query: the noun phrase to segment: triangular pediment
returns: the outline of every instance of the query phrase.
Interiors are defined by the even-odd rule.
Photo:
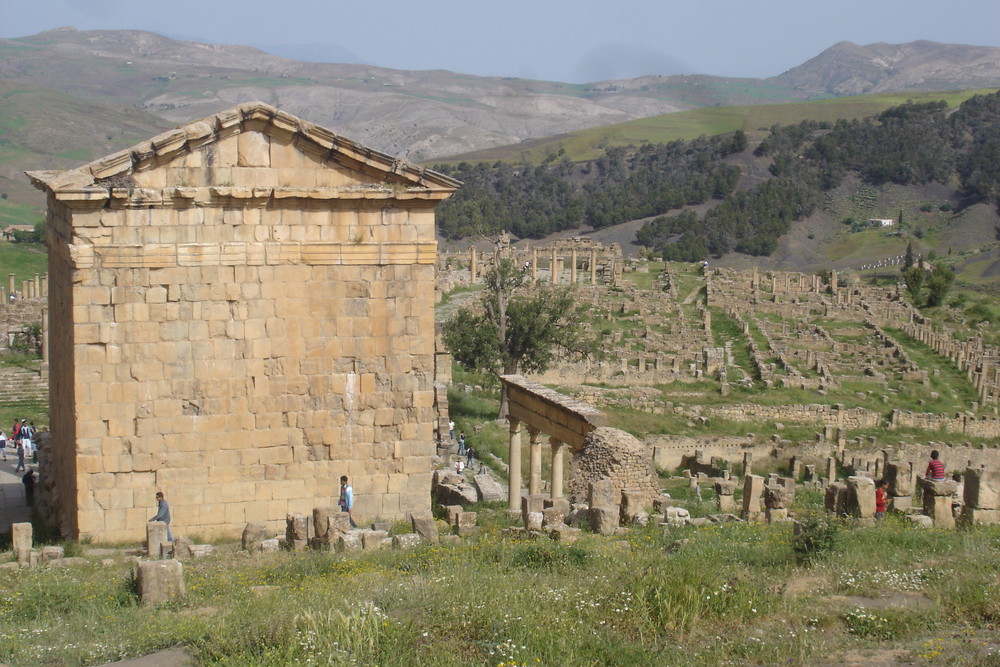
[[[57,195],[97,196],[117,189],[142,192],[210,188],[217,193],[227,191],[271,192],[275,197],[307,192],[314,196],[340,192],[350,196],[363,196],[367,193],[385,192],[443,198],[455,190],[461,182],[362,145],[259,101],[240,105],[157,136],[129,148],[68,171],[39,171],[27,173],[36,186]]]

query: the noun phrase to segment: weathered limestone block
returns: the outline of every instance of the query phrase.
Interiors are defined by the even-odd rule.
[[[420,534],[412,533],[406,534],[393,536],[392,543],[393,548],[398,550],[414,548],[420,544],[421,540]]]
[[[965,525],[983,525],[994,524],[998,522],[1000,512],[996,509],[980,509],[966,505],[962,507],[961,520]]]
[[[419,536],[422,541],[433,544],[439,542],[439,533],[437,525],[433,517],[428,511],[424,513],[412,513],[410,517],[412,526],[415,533]]]
[[[885,465],[883,473],[883,478],[888,481],[889,485],[888,490],[888,495],[895,497],[908,496],[912,496],[913,490],[910,473],[910,466],[908,463],[888,461]]]
[[[327,516],[327,539],[331,542],[335,541],[337,535],[349,532],[352,528],[350,524],[350,517],[348,513],[339,510]]]
[[[162,544],[167,542],[167,524],[160,521],[151,521],[147,523],[147,556],[160,557]]]
[[[242,536],[241,544],[244,551],[256,551],[260,550],[260,544],[264,541],[266,533],[266,528],[265,523],[251,522],[246,524]]]
[[[653,511],[656,513],[661,513],[668,507],[672,505],[672,499],[670,495],[666,493],[662,493],[653,500]]]
[[[325,538],[328,536],[330,521],[331,517],[345,513],[338,507],[322,507],[313,509],[313,533],[315,538],[319,541],[328,542]]]
[[[39,559],[41,563],[49,563],[55,561],[62,560],[64,557],[64,548],[60,546],[45,546],[40,551]]]
[[[765,487],[764,499],[766,508],[773,509],[787,509],[792,499],[792,492],[786,488],[778,486]]]
[[[930,516],[922,515],[910,514],[905,516],[911,523],[918,527],[929,528],[933,527],[933,521]]]
[[[564,517],[570,513],[571,509],[571,505],[568,499],[564,498],[559,498],[553,499],[549,498],[544,501],[544,507],[547,509],[557,509],[562,512]]]
[[[541,531],[543,527],[544,517],[544,512],[533,511],[524,513],[524,519],[525,529],[529,531]]]
[[[383,545],[383,540],[388,537],[388,533],[384,531],[368,530],[361,533],[363,551],[376,551],[381,549]]]
[[[178,560],[192,559],[194,546],[191,540],[185,537],[177,537],[172,546],[173,557]]]
[[[25,522],[20,523],[15,523],[11,525],[12,531],[12,538],[13,548],[17,556],[18,562],[23,565],[28,564],[32,550],[33,527],[31,523]]]
[[[477,520],[478,516],[476,512],[460,512],[455,518],[454,525],[456,534],[460,536],[467,536],[472,535],[478,532]]]
[[[543,510],[543,526],[546,527],[553,525],[565,523],[566,514],[561,507],[548,507]]]
[[[963,497],[965,506],[983,510],[995,510],[1000,508],[1000,470],[987,470],[983,468],[970,468],[965,471]]]
[[[463,507],[460,505],[449,505],[444,507],[446,515],[446,522],[450,525],[455,525],[456,519],[458,515],[464,511]]]
[[[540,495],[524,495],[521,500],[521,505],[522,515],[532,512],[542,512],[544,509],[544,496]]]
[[[621,518],[625,524],[630,525],[635,523],[635,518],[641,514],[646,514],[645,510],[645,506],[647,499],[647,494],[630,491],[622,491]]]
[[[589,483],[588,502],[590,508],[598,508],[618,507],[621,493],[616,489],[612,480],[606,479]]]
[[[342,533],[338,535],[335,544],[337,551],[342,553],[347,552],[359,551],[363,548],[362,537],[358,532],[352,532],[350,533]]]
[[[159,560],[157,561],[139,561],[136,565],[135,577],[140,599],[145,604],[156,604],[184,599],[185,589],[183,578],[183,565],[177,560]]]
[[[280,549],[280,540],[277,538],[271,538],[260,541],[260,549],[261,553],[277,553]]]
[[[555,524],[548,527],[550,537],[555,541],[560,543],[571,544],[579,539],[582,535],[582,530],[578,528],[570,527],[564,524]]]
[[[609,507],[590,507],[589,512],[590,523],[593,532],[602,535],[613,535],[618,529],[620,515],[617,506]]]
[[[719,512],[733,512],[736,508],[734,497],[735,488],[737,484],[736,480],[718,480],[714,483],[714,487],[716,494],[716,505]]]
[[[685,525],[690,522],[690,514],[687,509],[678,507],[669,507],[665,509],[664,518],[665,523],[671,526],[680,526]]]
[[[761,497],[764,487],[764,478],[756,475],[747,475],[744,483],[743,506],[741,516],[745,521],[758,521],[761,510]]]
[[[846,483],[842,482],[833,482],[827,486],[825,494],[825,510],[838,516],[842,516],[846,514],[848,502],[848,488]]]
[[[924,479],[921,486],[923,493],[923,514],[931,518],[935,527],[940,528],[954,528],[955,522],[952,510],[952,500],[958,486],[957,482],[950,480],[937,481]]]
[[[875,518],[875,484],[871,478],[859,476],[850,476],[847,481],[848,492],[847,497],[847,513],[852,516],[860,518]]]
[[[308,518],[306,515],[297,513],[289,513],[286,517],[286,540],[290,543],[308,540],[309,536],[308,531]]]
[[[508,499],[507,488],[489,474],[475,475],[473,481],[478,493],[479,500],[483,502],[506,502]]]

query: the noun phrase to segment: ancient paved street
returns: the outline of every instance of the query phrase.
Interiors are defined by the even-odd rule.
[[[23,486],[21,482],[21,473],[14,473],[17,462],[16,456],[8,456],[6,461],[0,460],[0,531],[8,531],[11,523],[30,521],[30,510],[25,504]]]

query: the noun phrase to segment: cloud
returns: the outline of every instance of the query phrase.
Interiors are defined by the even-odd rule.
[[[633,78],[646,75],[695,74],[694,68],[683,61],[651,47],[625,43],[604,44],[587,52],[580,60],[576,67],[574,79],[578,82],[589,82],[613,79]]]

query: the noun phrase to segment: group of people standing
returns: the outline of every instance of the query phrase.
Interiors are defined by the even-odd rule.
[[[29,506],[33,504],[36,475],[33,468],[28,468],[26,464],[26,457],[34,457],[36,450],[34,439],[36,435],[34,423],[29,423],[27,419],[19,420],[15,419],[10,438],[0,429],[0,455],[3,461],[7,461],[7,448],[12,448],[16,452],[17,462],[14,473],[25,472],[21,480],[24,485],[25,497],[26,502]]]

